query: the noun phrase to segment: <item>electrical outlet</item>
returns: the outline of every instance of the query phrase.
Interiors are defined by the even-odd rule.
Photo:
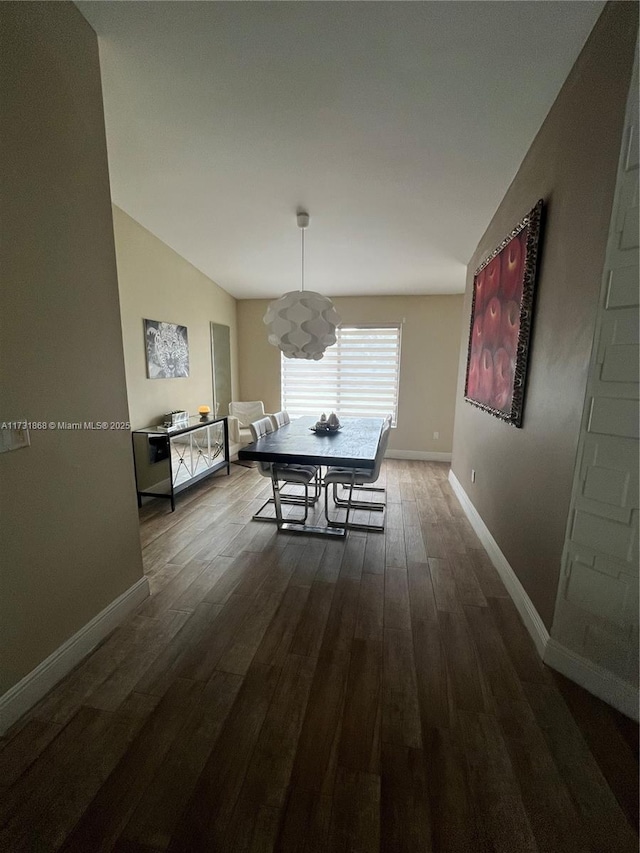
[[[433,434],[433,439],[439,439],[440,435],[438,431],[434,431]]]
[[[471,482],[474,483],[475,483],[476,479],[476,473],[475,469],[471,469]]]

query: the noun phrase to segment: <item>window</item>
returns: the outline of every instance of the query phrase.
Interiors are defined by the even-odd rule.
[[[342,326],[336,330],[337,343],[325,351],[324,357],[318,362],[281,357],[281,384],[282,406],[293,416],[311,415],[317,417],[323,412],[335,411],[338,417],[373,416],[385,416],[391,413],[395,427],[397,418],[400,356],[400,325],[384,326]]]

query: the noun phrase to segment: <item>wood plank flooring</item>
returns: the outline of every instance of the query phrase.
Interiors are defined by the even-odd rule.
[[[173,515],[164,501],[147,504],[141,511],[141,542],[153,596],[4,737],[0,745],[0,851],[115,853],[266,853],[270,851],[453,853],[630,853],[637,850],[637,726],[542,664],[515,608],[450,489],[444,463],[387,461],[382,468],[388,503],[386,534],[352,532],[342,541],[276,534],[274,526],[249,520],[268,494],[269,484],[255,470],[233,465],[231,477],[215,476],[179,498]],[[359,520],[376,515],[360,509]]]

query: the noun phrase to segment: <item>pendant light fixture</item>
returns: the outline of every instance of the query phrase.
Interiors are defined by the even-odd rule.
[[[263,319],[269,330],[268,342],[279,348],[287,358],[296,358],[310,360],[320,360],[323,356],[325,349],[336,342],[335,328],[341,321],[330,299],[316,292],[304,290],[304,246],[305,230],[309,224],[309,214],[300,211],[297,215],[297,223],[301,231],[301,287],[299,291],[288,292],[270,304]]]

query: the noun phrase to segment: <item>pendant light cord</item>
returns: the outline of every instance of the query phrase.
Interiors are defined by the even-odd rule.
[[[302,239],[301,264],[301,292],[304,292],[304,268],[305,246],[305,229],[303,228],[301,229]]]

